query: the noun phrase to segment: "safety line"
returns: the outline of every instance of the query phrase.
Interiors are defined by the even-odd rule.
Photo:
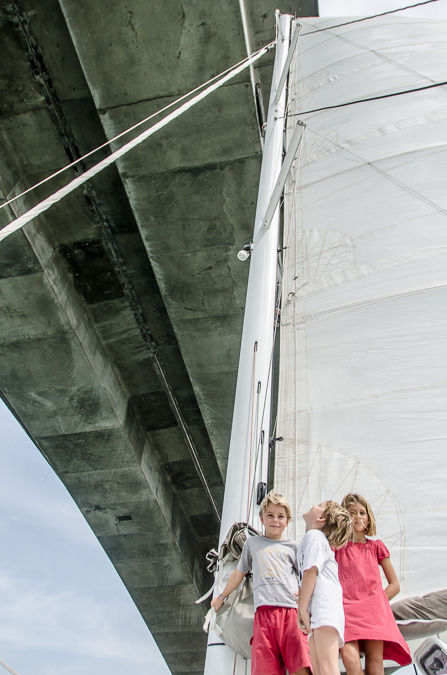
[[[370,20],[379,17],[418,7],[424,5],[439,1],[440,0],[426,0],[416,4],[398,8],[394,10],[391,10],[367,17],[363,17],[346,22],[312,31],[306,33],[302,33],[302,37],[312,34],[329,30],[336,28],[345,26],[360,22]]]
[[[64,187],[54,193],[21,216],[10,223],[0,231],[0,241],[10,234],[16,231],[81,185],[104,169],[182,114],[255,62],[274,47],[274,41],[254,54],[241,65],[233,69],[226,75],[158,122],[93,167],[74,179]]]
[[[422,91],[429,89],[447,85],[447,81],[446,81],[420,87],[399,92],[391,93],[369,98],[354,100],[356,101],[347,102],[305,111],[301,111],[297,113],[289,113],[286,117],[294,117],[307,114],[349,106],[361,103],[370,102],[374,101]]]

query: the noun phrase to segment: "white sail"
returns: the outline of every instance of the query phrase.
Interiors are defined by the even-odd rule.
[[[279,404],[275,435],[284,439],[276,444],[275,488],[288,496],[296,516],[287,534],[299,540],[305,529],[300,515],[313,503],[330,498],[340,499],[349,491],[361,492],[371,503],[378,522],[378,535],[387,544],[405,596],[420,595],[447,587],[444,577],[447,498],[444,491],[447,387],[447,321],[443,310],[447,303],[447,199],[444,185],[447,174],[447,91],[431,86],[443,80],[442,67],[447,49],[447,25],[386,17],[324,31],[332,22],[319,19],[302,20],[301,38],[290,68],[288,105],[288,144],[298,123],[307,125],[285,191]],[[255,509],[244,507],[247,464],[245,452],[250,413],[241,409],[236,396],[235,416],[225,502],[223,536],[232,520],[255,519]],[[248,663],[232,653],[211,633],[205,672],[245,672]],[[249,301],[245,328],[257,335],[254,318],[261,315],[253,300]],[[255,229],[252,269],[256,271],[256,248],[262,232]],[[331,107],[367,98],[377,100],[340,107]],[[410,89],[422,90],[397,97],[388,95]],[[252,361],[241,353],[242,369]],[[246,430],[241,442],[236,433],[240,427]],[[255,297],[263,296],[257,281]]]
[[[378,537],[386,542],[401,583],[401,598],[447,588],[447,466],[447,153],[447,87],[435,87],[408,94],[309,113],[302,112],[429,86],[446,80],[447,23],[400,18],[395,15],[324,30],[320,30],[349,20],[301,19],[302,33],[289,78],[289,132],[300,119],[306,124],[300,158],[295,161],[285,195],[284,242],[285,250],[281,328],[281,361],[277,434],[285,439],[276,446],[275,487],[292,501],[297,518],[288,535],[299,539],[305,529],[300,515],[313,503],[330,498],[341,499],[349,490],[361,493],[370,501],[378,521]]]

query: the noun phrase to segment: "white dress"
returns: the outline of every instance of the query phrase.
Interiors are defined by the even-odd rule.
[[[338,577],[338,566],[333,552],[324,533],[316,528],[307,532],[298,548],[298,558],[299,582],[301,587],[304,571],[316,567],[318,571],[316,583],[309,606],[312,630],[324,626],[332,626],[338,631],[340,648],[344,645],[344,616],[342,596],[342,589]]]

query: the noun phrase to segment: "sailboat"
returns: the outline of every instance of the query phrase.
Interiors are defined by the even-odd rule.
[[[443,482],[446,386],[444,349],[445,337],[446,244],[444,175],[447,164],[445,145],[446,117],[442,84],[446,44],[446,25],[387,16],[365,21],[314,19],[295,21],[287,15],[278,15],[277,57],[265,139],[265,152],[253,238],[243,247],[240,264],[251,266],[220,541],[235,520],[257,524],[257,503],[270,482],[274,462],[274,487],[287,495],[296,513],[288,535],[299,539],[303,531],[300,515],[312,503],[329,498],[339,499],[352,488],[366,495],[378,517],[378,534],[387,544],[401,583],[403,599],[444,589],[446,500]],[[248,673],[249,664],[211,633],[208,648],[206,673]],[[279,377],[277,413],[271,388]],[[275,371],[274,345],[280,350],[280,372]]]
[[[447,514],[445,475],[447,372],[446,342],[447,244],[445,177],[447,173],[447,117],[443,68],[447,46],[447,24],[384,15],[367,20],[279,19],[278,48],[269,112],[264,161],[254,233],[250,248],[250,273],[220,541],[233,521],[245,520],[256,526],[256,494],[268,482],[269,452],[274,447],[274,488],[289,498],[295,515],[287,535],[299,540],[305,531],[301,516],[310,505],[354,491],[365,495],[377,516],[379,538],[386,543],[401,584],[401,598],[419,597],[445,589]],[[248,665],[211,632],[205,674],[246,673]],[[278,412],[270,422],[273,345],[280,315]],[[277,238],[281,189],[284,203],[281,241]],[[269,153],[285,122],[284,163],[281,143]],[[417,635],[430,633],[426,618],[413,617],[426,628]],[[284,67],[288,78],[287,99],[283,97]],[[421,641],[409,642],[414,651]],[[266,261],[276,261],[273,271]]]

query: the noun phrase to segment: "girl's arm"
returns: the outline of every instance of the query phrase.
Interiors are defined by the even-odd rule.
[[[318,569],[315,566],[304,571],[299,598],[298,612],[299,626],[303,632],[307,634],[311,630],[310,619],[308,608],[316,583],[318,573]]]
[[[226,585],[224,589],[218,596],[214,597],[211,603],[211,607],[213,607],[218,611],[222,606],[225,599],[230,595],[232,591],[236,589],[242,581],[246,574],[242,572],[236,568],[231,574]]]
[[[391,562],[389,558],[383,558],[379,563],[383,570],[386,578],[388,582],[388,586],[384,589],[387,597],[389,601],[393,598],[399,593],[400,589],[400,585],[398,580],[397,575]]]

